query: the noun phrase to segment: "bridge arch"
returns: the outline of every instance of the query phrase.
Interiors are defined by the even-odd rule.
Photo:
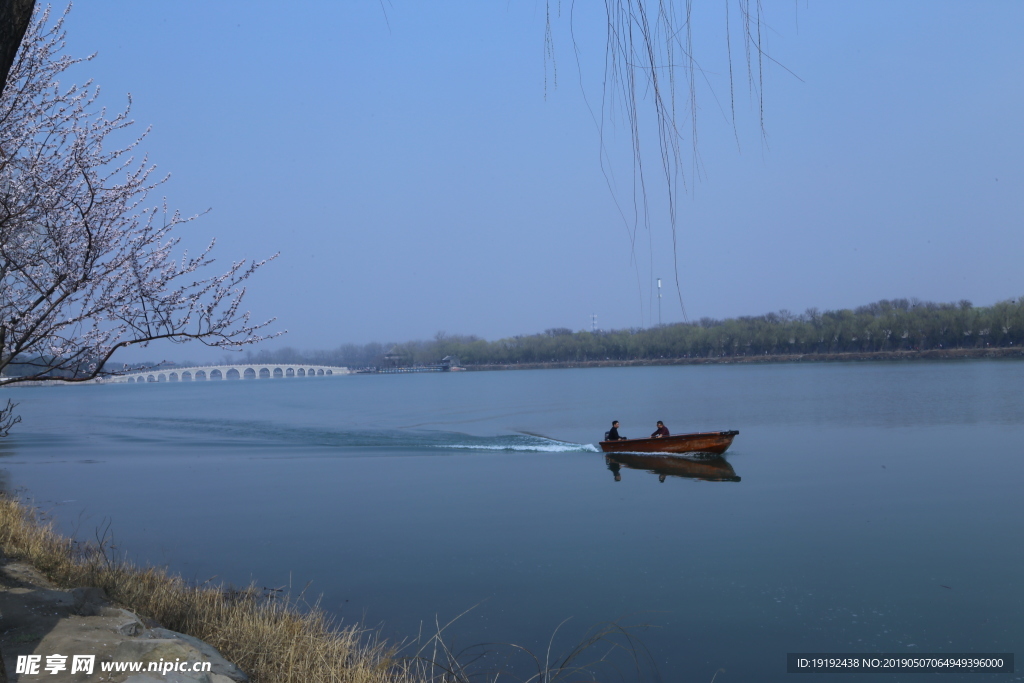
[[[193,379],[192,373],[189,371],[184,371],[181,377],[182,381],[192,381]]]
[[[243,378],[247,380],[256,379],[257,374],[255,369],[249,367],[244,370]]]
[[[283,378],[284,375],[283,370],[279,367],[273,369],[273,378]]]
[[[223,380],[223,374],[220,369],[214,368],[209,373],[209,380]]]
[[[226,375],[226,379],[231,380],[236,380],[240,379],[240,374],[237,368],[232,368],[227,371]]]
[[[259,369],[258,373],[259,379],[269,379],[271,375],[269,368],[264,367]]]
[[[207,380],[207,375],[205,371],[201,370],[196,370],[194,377],[196,381],[203,381]]]
[[[178,373],[174,372],[170,372],[168,376],[168,381],[175,382],[179,381],[179,378]]]

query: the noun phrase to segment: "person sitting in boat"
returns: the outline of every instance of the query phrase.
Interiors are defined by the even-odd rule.
[[[619,422],[618,420],[612,422],[612,426],[610,430],[605,434],[605,440],[608,441],[624,440],[628,437],[620,436],[618,432]]]
[[[670,432],[669,431],[662,421],[657,421],[657,430],[651,434],[651,438],[659,438],[663,437],[670,436]]]

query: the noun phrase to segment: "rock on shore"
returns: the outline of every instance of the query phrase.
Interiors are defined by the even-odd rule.
[[[8,678],[11,683],[46,681],[57,683],[104,680],[113,683],[248,683],[248,676],[224,658],[211,646],[193,637],[160,628],[158,624],[145,622],[132,612],[111,605],[102,590],[95,588],[57,589],[37,571],[27,564],[0,560],[0,646]],[[210,662],[210,672],[101,672],[102,662],[143,662],[143,670],[152,662]],[[35,675],[15,673],[18,655],[42,655],[39,673]],[[70,674],[71,655],[96,655],[93,675],[82,672]],[[67,655],[67,669],[56,674],[44,670],[47,655]]]

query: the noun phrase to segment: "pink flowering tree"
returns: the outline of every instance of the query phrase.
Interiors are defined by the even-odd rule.
[[[0,386],[23,381],[84,381],[118,372],[109,361],[119,348],[162,340],[177,342],[196,340],[209,346],[235,348],[259,341],[268,322],[254,323],[241,305],[245,281],[266,262],[235,262],[224,273],[210,274],[212,244],[196,256],[182,252],[175,228],[194,219],[169,210],[165,201],[154,202],[152,196],[167,177],[158,177],[148,159],[134,156],[146,132],[126,146],[106,144],[132,126],[128,108],[113,115],[97,104],[98,90],[92,83],[65,86],[60,79],[70,67],[86,60],[64,56],[64,15],[51,22],[49,9],[37,10],[26,30],[0,96]],[[5,434],[15,419],[10,401],[0,412],[0,434]]]

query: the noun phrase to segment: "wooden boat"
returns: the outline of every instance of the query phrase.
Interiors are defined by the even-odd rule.
[[[730,431],[708,432],[673,435],[657,438],[626,439],[614,441],[601,441],[600,446],[605,453],[707,453],[722,454],[729,448],[735,436],[739,434],[737,430]]]
[[[720,456],[691,458],[668,454],[612,453],[605,456],[608,467],[615,476],[617,482],[620,478],[620,467],[638,470],[645,470],[659,475],[659,480],[664,482],[668,476],[713,481],[726,481],[737,482],[741,480],[730,463]]]

